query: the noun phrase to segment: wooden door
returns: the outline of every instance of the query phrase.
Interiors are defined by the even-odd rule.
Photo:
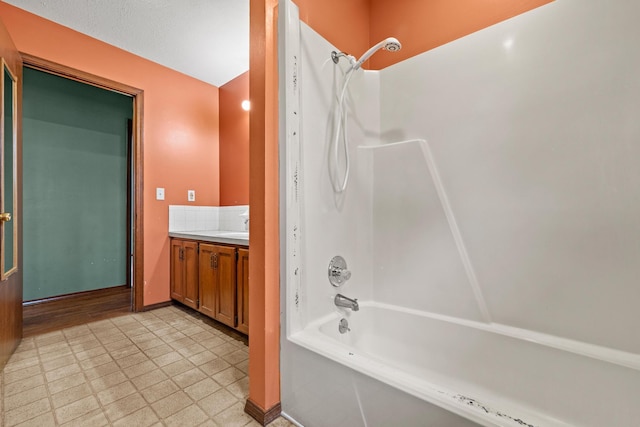
[[[191,241],[183,241],[184,265],[184,286],[183,303],[191,308],[198,309],[198,302],[197,302],[199,293],[198,286],[198,243]]]
[[[236,251],[235,247],[216,246],[217,259],[215,263],[217,283],[216,308],[215,319],[231,327],[235,327],[236,305]]]
[[[204,314],[212,318],[215,318],[216,289],[216,281],[214,263],[216,255],[216,246],[209,244],[200,244],[199,255],[199,286],[200,296],[199,311]]]
[[[249,331],[249,250],[238,248],[237,275],[237,330],[248,335]]]
[[[0,244],[0,369],[2,369],[21,340],[22,334],[22,231],[21,227],[22,189],[21,172],[19,168],[22,163],[22,60],[3,22],[0,19],[0,59],[2,70],[2,79],[0,85],[1,110],[0,117]]]
[[[184,254],[183,241],[178,239],[171,239],[170,273],[170,297],[175,300],[182,302],[184,301],[185,288],[184,281]]]

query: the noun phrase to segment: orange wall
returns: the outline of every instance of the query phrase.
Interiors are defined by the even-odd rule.
[[[292,0],[299,8],[299,18],[340,50],[358,57],[364,53],[370,46],[370,0]]]
[[[398,0],[391,3],[387,0],[370,0],[370,44],[373,45],[388,37],[397,37],[403,45],[401,51],[394,53],[382,51],[372,57],[369,64],[372,69],[380,69],[429,50],[517,15],[550,2],[553,0],[455,0]]]
[[[149,305],[169,300],[169,263],[168,204],[187,204],[187,189],[196,190],[197,205],[219,205],[218,134],[218,88],[187,76],[7,4],[0,1],[0,14],[19,51],[144,90],[143,142],[144,146],[144,304]],[[155,187],[165,187],[165,201],[155,201]]]
[[[249,113],[241,108],[242,100],[249,100],[249,72],[246,72],[220,87],[219,94],[220,140],[220,206],[242,205],[249,204]]]

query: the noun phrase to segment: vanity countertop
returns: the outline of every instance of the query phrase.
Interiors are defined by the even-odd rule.
[[[200,230],[196,231],[189,231],[169,232],[169,237],[202,241],[213,243],[217,243],[230,244],[244,246],[249,246],[249,233],[247,232],[230,231],[222,230]]]

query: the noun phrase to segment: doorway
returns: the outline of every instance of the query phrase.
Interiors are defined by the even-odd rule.
[[[28,55],[23,54],[27,86],[36,79],[46,82],[40,89],[53,86],[63,93],[72,92],[79,99],[72,114],[65,116],[61,110],[69,100],[66,95],[38,104],[35,111],[29,107],[29,88],[26,89],[25,116],[26,122],[25,147],[32,133],[44,133],[49,138],[58,131],[56,144],[44,144],[38,158],[30,159],[31,150],[28,146],[24,160],[25,196],[36,196],[47,203],[34,207],[31,218],[27,212],[26,227],[31,223],[32,229],[25,234],[25,301],[51,298],[62,299],[55,295],[79,296],[97,289],[110,291],[112,302],[116,293],[121,300],[123,288],[127,287],[130,311],[143,310],[142,287],[142,148],[141,131],[143,92],[138,89]],[[47,184],[47,179],[40,176],[39,182],[30,183],[30,166],[45,169],[55,182]],[[40,271],[29,272],[30,253],[35,254],[35,249],[41,249],[33,263]],[[32,132],[28,129],[32,118],[36,123]],[[60,257],[55,251],[62,252],[72,256]],[[47,229],[56,227],[56,232],[47,234]],[[116,131],[105,128],[116,123]],[[34,237],[38,244],[29,245]],[[27,201],[26,210],[32,201]]]

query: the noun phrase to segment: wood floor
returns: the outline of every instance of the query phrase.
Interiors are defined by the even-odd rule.
[[[124,285],[115,287],[62,296],[36,302],[28,302],[23,305],[23,337],[28,337],[90,322],[120,316],[131,312],[131,287]]]

